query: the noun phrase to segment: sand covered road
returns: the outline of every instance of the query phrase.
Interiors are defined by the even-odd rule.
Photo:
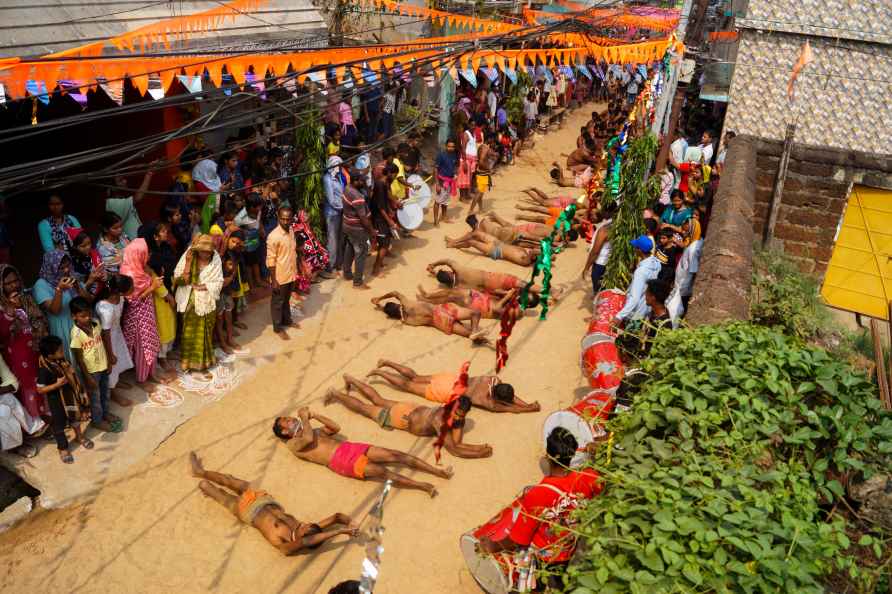
[[[195,449],[210,469],[231,473],[271,493],[296,518],[312,521],[339,511],[364,520],[381,484],[345,479],[322,467],[297,460],[271,434],[272,418],[306,404],[339,422],[346,438],[406,450],[433,462],[432,441],[397,431],[388,432],[336,404],[325,408],[321,402],[328,387],[341,385],[341,374],[365,375],[383,357],[403,362],[424,373],[456,370],[470,358],[472,375],[491,372],[496,361],[493,347],[472,347],[468,340],[424,328],[403,327],[374,309],[368,299],[394,289],[413,296],[417,285],[437,286],[424,267],[435,258],[450,257],[474,266],[528,276],[530,270],[444,247],[444,236],[465,233],[464,208],[452,207],[450,222],[435,230],[427,222],[414,239],[404,241],[382,277],[370,279],[372,291],[355,291],[346,283],[328,280],[305,306],[307,317],[288,343],[279,340],[268,328],[250,344],[252,351],[263,355],[258,373],[177,429],[155,452],[75,506],[38,514],[0,536],[0,592],[222,592],[305,593],[324,592],[343,579],[357,578],[365,551],[362,542],[341,537],[311,554],[287,558],[271,548],[257,531],[240,523],[215,502],[204,497],[188,471],[188,452]],[[432,479],[441,493],[435,500],[419,492],[394,490],[386,506],[383,566],[376,594],[479,593],[456,547],[460,535],[491,517],[525,485],[541,479],[542,423],[546,416],[585,392],[579,368],[579,344],[590,301],[589,283],[579,279],[586,252],[581,243],[557,256],[553,278],[570,289],[544,323],[530,315],[519,321],[509,342],[510,360],[502,375],[526,401],[538,400],[544,408],[540,413],[516,415],[470,411],[466,441],[493,445],[494,457],[484,460],[457,460],[444,452],[444,463],[455,467],[453,480]],[[591,109],[588,105],[570,115],[563,129],[538,140],[537,146],[494,177],[494,186],[483,205],[511,219],[522,188],[532,185],[555,192],[548,182],[547,164],[574,147],[576,136]],[[385,397],[423,401],[375,383]],[[267,312],[255,306],[248,323],[264,324]],[[77,464],[58,470],[76,474]]]

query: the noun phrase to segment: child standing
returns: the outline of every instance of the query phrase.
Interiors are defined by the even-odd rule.
[[[105,431],[120,432],[122,427],[121,419],[109,411],[109,365],[102,337],[101,325],[92,316],[92,308],[86,299],[79,297],[73,299],[69,305],[74,322],[71,332],[71,351],[84,379],[85,387],[90,396],[91,424],[98,429]]]
[[[216,331],[217,341],[223,351],[229,354],[240,348],[234,341],[233,321],[236,307],[235,296],[241,291],[240,254],[244,240],[244,233],[240,230],[236,230],[224,236],[219,251],[221,255],[223,274],[223,286],[217,304],[217,314]]]
[[[37,392],[45,397],[52,415],[51,420],[52,430],[62,462],[70,465],[74,460],[69,450],[69,444],[65,431],[68,426],[73,429],[76,440],[87,450],[94,448],[93,442],[84,436],[80,424],[86,417],[89,403],[74,370],[65,358],[63,344],[60,338],[50,334],[40,340],[39,349],[40,353],[37,378]]]
[[[120,324],[124,305],[124,297],[130,295],[133,289],[133,282],[129,276],[121,275],[112,275],[108,278],[106,291],[99,295],[99,300],[95,307],[102,329],[102,337],[110,368],[109,379],[109,387],[112,400],[122,406],[128,406],[132,404],[130,400],[118,394],[115,389],[119,384],[119,378],[121,373],[134,367]],[[123,389],[132,387],[122,382],[120,385]]]

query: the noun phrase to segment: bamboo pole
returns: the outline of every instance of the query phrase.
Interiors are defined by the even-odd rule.
[[[876,373],[880,391],[881,399],[886,410],[892,410],[892,398],[889,391],[889,380],[886,367],[886,361],[883,352],[879,321],[873,318],[870,323],[871,332],[875,354]]]

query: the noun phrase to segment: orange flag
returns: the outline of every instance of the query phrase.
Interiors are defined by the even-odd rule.
[[[787,88],[787,92],[788,100],[792,102],[794,98],[794,85],[797,78],[802,69],[808,64],[813,61],[814,57],[808,40],[806,40],[801,49],[798,59],[792,69]]]

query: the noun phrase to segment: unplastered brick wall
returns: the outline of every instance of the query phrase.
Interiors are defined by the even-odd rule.
[[[846,203],[849,189],[845,167],[795,160],[791,158],[784,186],[774,234],[775,244],[795,260],[803,271],[820,275],[824,273],[831,256],[835,232]],[[753,229],[757,239],[763,236],[769,215],[771,200],[780,161],[780,157],[760,153],[755,161],[757,166]]]
[[[794,146],[789,163],[774,233],[775,244],[796,261],[802,271],[823,276],[832,255],[835,235],[853,185],[860,184],[883,188],[892,188],[892,158],[887,156]],[[768,220],[771,201],[782,152],[782,143],[756,140],[756,183],[754,207],[753,228],[756,238],[762,239]]]

